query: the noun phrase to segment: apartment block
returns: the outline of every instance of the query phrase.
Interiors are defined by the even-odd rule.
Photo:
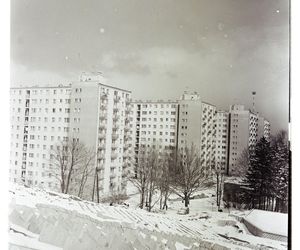
[[[181,150],[186,146],[189,147],[193,144],[199,152],[201,159],[201,165],[206,168],[208,172],[214,169],[216,161],[215,157],[216,143],[216,107],[208,103],[204,102],[200,99],[200,95],[196,93],[191,94],[189,93],[184,93],[178,102],[178,136],[178,149]]]
[[[200,96],[196,93],[190,94],[185,92],[178,101],[135,101],[132,108],[133,120],[132,124],[133,126],[132,134],[134,139],[135,153],[136,157],[141,147],[152,147],[158,149],[159,151],[172,149],[181,150],[185,147],[189,147],[193,144],[196,148],[201,156],[201,164],[209,170],[215,167],[215,148],[216,130],[215,124],[216,106],[201,101]]]
[[[263,136],[269,139],[270,133],[270,126],[269,122],[262,117],[255,113],[249,110],[246,110],[243,105],[231,105],[229,113],[229,148],[228,171],[228,175],[239,175],[240,169],[239,171],[238,161],[244,149],[248,149],[250,150],[254,148],[259,139]]]
[[[100,193],[107,194],[125,192],[126,182],[125,176],[130,159],[130,153],[131,147],[129,130],[130,106],[131,92],[126,90],[121,89],[106,85],[101,83],[101,76],[88,76],[87,78],[81,77],[81,81],[72,84],[71,110],[70,121],[70,129],[71,137],[77,139],[96,151],[96,155],[95,164],[98,171],[98,181]]]
[[[258,115],[258,127],[257,136],[259,140],[261,137],[265,137],[268,141],[270,138],[270,122],[260,115]]]
[[[229,112],[227,111],[217,111],[216,118],[216,151],[215,149],[216,164],[217,168],[218,168],[226,173],[227,173],[227,169],[228,165],[227,164],[228,155],[228,151],[229,123]]]
[[[132,109],[133,113],[132,120],[133,129],[132,132],[134,140],[133,143],[135,147],[135,153],[137,154],[141,147],[151,147],[160,151],[166,150],[170,150],[175,149],[176,145],[177,118],[177,114],[178,104],[173,101],[136,101],[132,103]]]
[[[57,180],[49,172],[50,152],[58,141],[67,141],[69,132],[70,120],[70,106],[71,86],[60,85],[55,87],[29,87],[11,88],[10,93],[11,135],[10,168],[10,180],[13,182],[24,183],[31,186],[36,186],[56,190],[59,188]]]
[[[130,132],[130,110],[131,92],[103,84],[103,78],[98,75],[82,75],[80,80],[67,86],[47,87],[24,87],[11,89],[11,145],[10,180],[14,182],[21,182],[26,184],[55,190],[59,190],[59,184],[48,171],[50,160],[50,151],[59,141],[77,140],[83,143],[95,153],[94,165],[97,170],[100,194],[107,194],[125,192],[126,182],[126,174],[130,160],[132,146]]]

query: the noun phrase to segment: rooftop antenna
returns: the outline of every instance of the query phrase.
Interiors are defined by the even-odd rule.
[[[255,101],[256,91],[252,91],[252,110],[255,114]]]

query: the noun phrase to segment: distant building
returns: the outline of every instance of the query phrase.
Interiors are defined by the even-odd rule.
[[[133,117],[133,132],[136,160],[141,147],[152,147],[160,151],[167,150],[182,150],[185,146],[189,147],[193,144],[197,149],[202,160],[201,164],[209,170],[215,167],[215,124],[216,106],[203,102],[198,94],[190,94],[184,93],[179,101],[136,101],[132,103]]]
[[[269,139],[270,133],[270,125],[268,121],[258,115],[258,114],[246,109],[243,105],[231,105],[229,112],[229,137],[228,148],[229,152],[228,163],[228,175],[240,175],[240,171],[238,163],[239,159],[241,155],[244,150],[250,150],[254,148],[260,137],[264,136]]]
[[[216,167],[220,169],[225,173],[227,173],[228,161],[228,152],[229,132],[229,112],[227,111],[217,111],[216,118],[216,148],[215,153],[216,163]]]
[[[130,163],[131,148],[130,127],[129,119],[130,111],[131,92],[103,84],[101,78],[96,74],[90,76],[86,74],[81,77],[80,81],[66,86],[59,86],[43,87],[39,86],[12,88],[10,91],[11,137],[10,178],[11,182],[18,182],[54,190],[59,190],[59,182],[48,172],[50,161],[50,152],[57,143],[71,139],[78,140],[96,152],[94,165],[99,169],[99,187],[101,195],[125,191],[126,181],[126,169]]]
[[[263,117],[259,115],[258,116],[258,127],[257,136],[258,140],[262,138],[263,137],[265,137],[268,141],[270,138],[270,122]]]
[[[193,144],[197,149],[201,158],[201,165],[205,167],[207,171],[213,170],[215,166],[216,126],[216,108],[215,106],[202,101],[199,94],[195,93],[192,94],[184,93],[178,102],[178,132],[177,137],[178,145],[178,149],[181,150],[186,146],[189,147]]]
[[[135,154],[133,155],[137,164],[138,154],[142,148],[147,149],[153,148],[152,149],[162,152],[170,152],[175,149],[176,145],[178,105],[175,101],[133,101],[132,104],[132,134],[134,149]]]

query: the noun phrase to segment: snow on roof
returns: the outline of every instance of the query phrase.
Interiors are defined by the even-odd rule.
[[[288,215],[286,214],[281,213],[254,209],[249,214],[245,216],[245,220],[265,232],[284,236],[287,236],[288,232]]]

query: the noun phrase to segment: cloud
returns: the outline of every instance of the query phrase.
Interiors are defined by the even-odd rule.
[[[100,64],[101,68],[102,68],[106,71],[117,71],[121,73],[134,74],[140,74],[144,75],[146,74],[150,74],[150,68],[145,64],[141,58],[139,53],[135,52],[119,53],[113,52],[109,52],[111,53],[105,53],[102,57]]]

